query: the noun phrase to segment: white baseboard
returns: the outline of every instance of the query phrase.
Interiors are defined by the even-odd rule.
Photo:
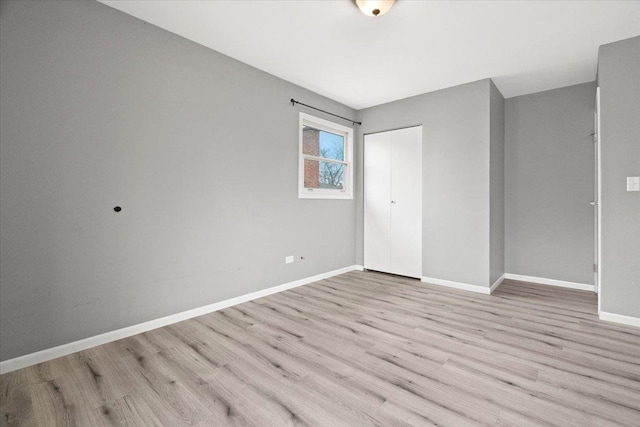
[[[485,294],[490,294],[491,291],[489,287],[485,287],[481,286],[446,280],[427,277],[422,277],[420,281],[427,283],[442,286],[473,292]]]
[[[364,271],[364,267],[361,265],[354,265],[354,269],[358,271]]]
[[[358,270],[358,266],[353,265],[269,288],[186,311],[102,334],[21,356],[0,362],[0,374],[6,373],[30,366],[110,342],[155,329],[226,308],[256,299],[335,276],[354,270]]]
[[[493,293],[498,286],[504,281],[506,274],[504,274],[492,284],[490,288],[490,293]]]
[[[505,279],[528,282],[539,284],[561,287],[573,289],[585,290],[595,292],[595,288],[594,285],[585,284],[560,280],[544,278],[514,274],[509,273],[505,273]]]
[[[640,327],[640,318],[612,313],[604,312],[601,311],[599,315],[600,320],[612,322],[636,327]]]

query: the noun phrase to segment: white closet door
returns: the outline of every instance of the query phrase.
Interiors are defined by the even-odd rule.
[[[385,272],[391,272],[390,255],[390,235],[391,169],[391,132],[365,135],[364,151],[364,268]]]
[[[422,126],[397,130],[392,132],[391,155],[391,211],[390,256],[391,271],[396,274],[419,278],[422,274]]]

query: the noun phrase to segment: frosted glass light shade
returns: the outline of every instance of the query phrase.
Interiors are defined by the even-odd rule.
[[[396,0],[356,0],[356,4],[365,15],[370,16],[380,16],[386,13],[392,7]]]

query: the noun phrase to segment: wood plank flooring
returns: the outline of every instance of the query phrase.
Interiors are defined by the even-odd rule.
[[[556,425],[561,426],[640,426],[640,330],[599,321],[596,314],[596,296],[592,293],[506,280],[492,296],[459,291],[374,272],[352,272],[0,376],[0,426],[110,425],[219,426],[414,426],[433,425],[464,426],[483,425],[506,426]]]

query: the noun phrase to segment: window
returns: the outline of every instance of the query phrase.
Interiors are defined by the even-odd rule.
[[[353,129],[305,114],[300,112],[299,131],[299,198],[336,199],[352,199],[353,174],[352,165],[353,143]]]

